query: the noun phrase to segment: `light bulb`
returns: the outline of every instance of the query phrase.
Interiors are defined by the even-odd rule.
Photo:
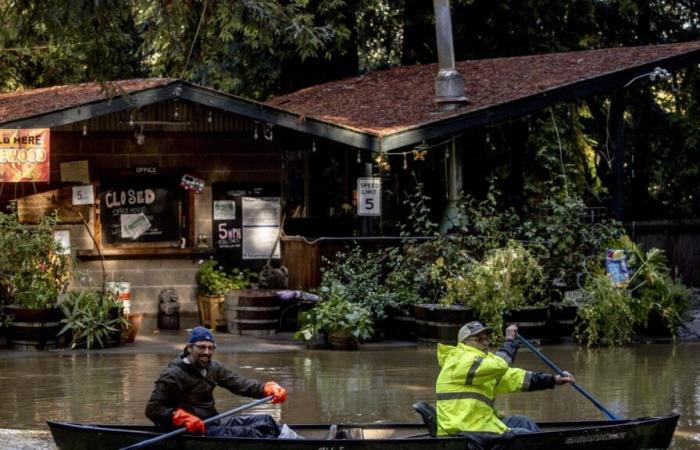
[[[129,120],[129,126],[133,127],[134,126],[133,113],[130,113]]]
[[[312,149],[311,149],[314,154],[317,151],[316,146],[315,140],[312,140]]]
[[[258,135],[257,124],[254,129],[254,133],[253,136],[254,140],[257,140],[258,139]]]
[[[361,156],[361,152],[358,150],[358,151],[356,160],[358,165],[359,164],[362,162]]]
[[[404,152],[403,157],[403,168],[405,171],[408,167],[406,155]]]
[[[175,106],[173,115],[176,120],[179,116],[179,113],[178,108],[179,107]]]
[[[86,124],[83,124],[82,133],[83,136],[86,136],[87,134],[88,133]]]
[[[208,123],[212,123],[212,113],[213,112],[209,111],[207,117],[207,121]]]

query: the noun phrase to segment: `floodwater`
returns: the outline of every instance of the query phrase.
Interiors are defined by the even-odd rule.
[[[434,401],[434,381],[438,373],[434,345],[387,350],[346,352],[322,350],[302,350],[298,352],[217,354],[218,359],[248,377],[264,381],[274,379],[289,390],[287,402],[281,405],[262,405],[255,410],[269,413],[286,423],[395,422],[404,421],[417,422],[421,420],[410,406],[417,401]],[[152,354],[122,355],[55,355],[0,352],[0,428],[46,429],[45,420],[103,423],[149,423],[142,413],[157,374],[172,357]],[[544,346],[542,351],[562,368],[575,374],[579,383],[611,410],[624,417],[647,416],[681,413],[681,417],[672,448],[678,450],[700,449],[700,344],[682,344],[643,345],[618,349],[590,350],[576,346]],[[539,421],[575,420],[603,418],[602,414],[585,398],[568,385],[553,390],[505,395],[498,398],[497,407],[506,414],[526,414]],[[251,400],[233,396],[220,387],[216,392],[218,410],[222,412]],[[530,370],[548,370],[527,348],[521,348],[515,365]]]

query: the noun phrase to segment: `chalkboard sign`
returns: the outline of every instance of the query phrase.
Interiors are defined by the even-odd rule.
[[[267,260],[275,243],[279,228],[280,214],[280,186],[276,184],[215,183],[213,187],[213,243],[221,261],[239,267],[258,267]],[[279,259],[279,247],[272,258]]]
[[[117,179],[102,179],[100,183],[100,215],[102,238],[102,243],[164,242],[179,241],[182,235],[180,221],[181,189],[178,185],[178,180],[172,177],[125,177]]]

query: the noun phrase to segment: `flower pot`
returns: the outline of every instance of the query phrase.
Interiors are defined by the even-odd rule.
[[[121,340],[122,343],[133,343],[135,340],[137,335],[140,330],[143,318],[143,313],[131,313],[127,315],[127,320],[129,324],[128,328],[122,329]]]
[[[225,325],[224,315],[223,314],[224,295],[215,295],[197,294],[197,303],[200,320],[200,324],[214,330],[220,325]]]
[[[56,336],[62,327],[60,321],[65,317],[59,308],[52,308],[32,309],[14,305],[4,306],[4,313],[13,317],[12,322],[6,327],[6,337],[8,345],[13,349],[26,350],[42,350],[53,349],[63,345],[63,339]]]
[[[334,349],[343,350],[357,350],[359,347],[359,340],[348,331],[346,330],[336,330],[328,334],[328,342],[330,346]]]
[[[436,342],[456,344],[458,332],[461,327],[468,322],[476,320],[474,312],[471,308],[460,305],[420,304],[414,306],[414,312],[416,327],[416,335],[418,340],[424,342]]]

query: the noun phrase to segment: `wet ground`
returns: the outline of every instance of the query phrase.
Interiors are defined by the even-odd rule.
[[[223,335],[216,357],[247,377],[263,380],[275,379],[289,390],[288,401],[282,405],[264,405],[256,410],[271,414],[285,423],[404,421],[419,422],[419,417],[410,406],[420,400],[434,401],[434,381],[438,372],[434,346],[386,343],[365,345],[361,351],[351,352],[307,349],[287,336],[259,339]],[[147,423],[143,409],[159,371],[180,349],[183,337],[175,335],[140,336],[137,344],[98,352],[59,352],[25,353],[0,350],[0,448],[37,448],[21,446],[36,436],[6,430],[46,430],[45,420],[105,423]],[[673,450],[688,450],[700,447],[700,343],[638,345],[617,349],[590,350],[574,345],[543,346],[542,351],[561,367],[576,374],[578,382],[610,409],[624,417],[663,415],[673,412],[682,414]],[[566,385],[551,391],[513,394],[499,397],[497,407],[506,413],[526,414],[540,421],[573,420],[602,418],[601,414],[588,400]],[[216,398],[219,409],[223,411],[248,401],[218,389]],[[523,347],[516,362],[517,366],[534,370],[548,369]],[[45,442],[41,448],[51,448]]]

